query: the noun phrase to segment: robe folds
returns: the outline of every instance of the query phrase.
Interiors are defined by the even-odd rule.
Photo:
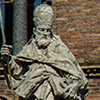
[[[55,100],[54,99],[52,95],[57,96],[57,95],[65,97],[64,96],[63,94],[67,92],[67,87],[72,84],[78,84],[76,94],[83,100],[84,100],[85,97],[88,91],[88,82],[84,74],[75,58],[71,52],[65,44],[63,43],[58,35],[54,35],[50,43],[47,48],[43,49],[39,49],[35,43],[34,40],[34,38],[31,38],[29,42],[25,45],[20,53],[15,56],[12,56],[12,58],[10,62],[12,73],[13,86],[16,93],[20,96],[24,98],[28,98],[32,95],[35,95],[38,99],[49,100],[48,97],[51,100]]]

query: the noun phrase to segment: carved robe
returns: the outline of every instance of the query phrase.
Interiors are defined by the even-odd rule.
[[[54,98],[52,96],[52,95],[57,96],[61,96],[66,92],[66,88],[71,84],[79,83],[78,84],[77,93],[76,93],[80,98],[84,99],[86,94],[87,94],[88,88],[87,84],[87,80],[85,77],[83,72],[80,67],[75,58],[71,52],[67,47],[61,40],[59,36],[55,35],[54,35],[51,42],[46,49],[38,49],[38,48],[35,43],[33,38],[24,46],[22,50],[18,55],[14,56],[12,56],[12,60],[10,62],[11,67],[12,71],[12,76],[14,89],[17,94],[24,98],[27,98],[31,95],[35,95],[38,99],[49,100],[54,100]],[[47,99],[48,98],[50,99]]]

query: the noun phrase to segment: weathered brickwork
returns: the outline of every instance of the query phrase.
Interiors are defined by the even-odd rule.
[[[52,3],[55,15],[55,19],[54,26],[53,26],[55,34],[57,34],[61,36],[61,38],[65,44],[69,47],[76,57],[79,63],[83,65],[87,65],[87,67],[83,67],[84,71],[90,76],[95,78],[89,78],[89,83],[90,89],[88,97],[86,100],[100,100],[100,78],[94,77],[96,76],[100,77],[100,71],[98,67],[96,65],[100,66],[100,45],[99,47],[100,41],[100,0],[53,0],[53,2]],[[94,66],[95,67],[91,66],[88,65],[94,65]]]
[[[99,48],[100,40],[100,0],[53,0],[53,6],[56,18],[55,17],[54,27],[54,31],[55,33],[60,35],[65,44],[69,47],[76,57],[80,63],[85,64],[92,64],[90,65],[96,64],[100,64],[100,46]]]
[[[92,79],[89,79],[89,83],[90,89],[89,94],[86,100],[100,100],[100,78],[96,79],[96,78]]]
[[[18,98],[18,94],[17,96],[11,89],[9,89],[6,81],[4,75],[4,69],[2,65],[0,63],[0,100],[18,100],[19,96]]]
[[[13,95],[12,95],[10,90],[9,90],[5,81],[6,80],[0,80],[0,100],[7,100],[5,99],[9,100],[13,100],[12,97],[13,99]]]

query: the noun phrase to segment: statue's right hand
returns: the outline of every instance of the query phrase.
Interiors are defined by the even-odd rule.
[[[6,45],[6,44],[2,46],[1,49],[1,58],[2,62],[7,64],[7,62],[9,62],[11,58],[12,46],[10,45]]]

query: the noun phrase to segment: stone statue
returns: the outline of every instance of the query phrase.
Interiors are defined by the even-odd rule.
[[[21,52],[15,56],[11,56],[11,49],[9,49],[9,45],[4,45],[1,50],[2,60],[7,63],[7,59],[5,59],[5,55],[9,57],[9,63],[11,67],[12,77],[11,75],[12,80],[13,88],[16,94],[17,94],[24,99],[20,99],[22,100],[27,100],[32,96],[34,97],[33,100],[85,100],[86,96],[88,92],[88,82],[83,72],[80,67],[75,58],[71,52],[64,43],[63,43],[58,35],[54,35],[52,31],[52,26],[54,18],[53,10],[52,10],[51,6],[50,6],[46,4],[42,4],[35,9],[34,13],[34,17],[33,19],[35,26],[33,29],[33,34],[31,38],[28,43],[24,46]]]

